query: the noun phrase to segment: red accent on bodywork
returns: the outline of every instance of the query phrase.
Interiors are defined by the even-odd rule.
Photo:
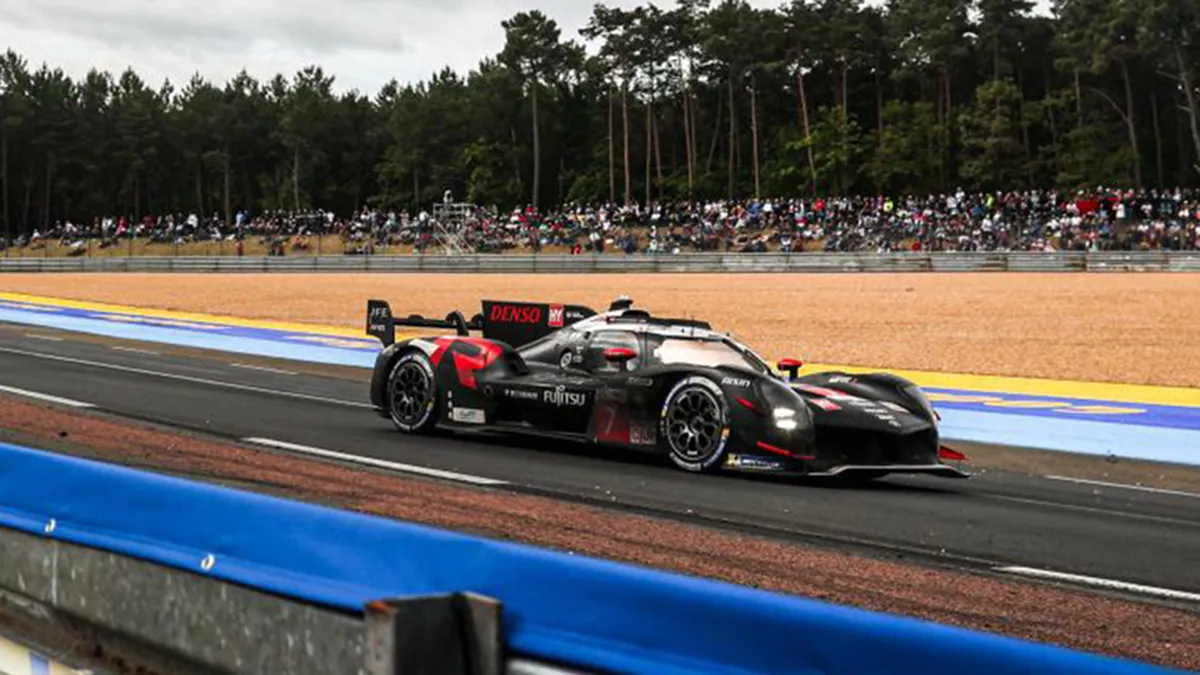
[[[778,447],[760,441],[757,443],[757,447],[762,450],[775,454],[802,460],[812,460],[816,457],[809,455],[800,455]]]
[[[736,399],[738,403],[752,412],[759,415],[765,415],[765,413],[757,408],[754,403],[744,398],[740,397]]]
[[[793,387],[815,395],[833,398],[843,398],[847,396],[845,393],[835,390],[802,383],[792,384]]]
[[[625,407],[614,403],[602,402],[595,407],[595,435],[597,441],[625,444],[631,443],[631,434],[629,414]]]
[[[479,351],[475,354],[465,354],[459,351],[453,354],[456,373],[460,383],[467,388],[476,389],[475,372],[487,367],[502,353],[502,348],[496,344],[486,339],[469,337],[440,337],[434,340],[437,347],[430,357],[432,364],[436,368],[449,348],[455,343],[466,344],[476,347]]]
[[[452,338],[437,338],[434,342],[436,347],[432,354],[430,354],[430,359],[432,366],[436,369],[440,362],[446,351],[455,340]]]
[[[809,399],[813,404],[828,412],[832,412],[841,410],[841,406],[828,399]]]
[[[939,459],[951,461],[967,461],[968,457],[963,453],[944,446],[939,446],[938,453]]]

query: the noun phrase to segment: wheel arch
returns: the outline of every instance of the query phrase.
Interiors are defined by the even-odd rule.
[[[436,426],[441,414],[442,405],[436,367],[431,361],[428,351],[410,345],[402,349],[398,349],[388,360],[387,375],[383,378],[384,396],[382,413],[391,419],[397,428],[408,433],[421,433],[428,432]],[[394,398],[389,390],[393,378],[399,369],[414,364],[423,372],[426,379],[429,397],[423,414],[411,422],[402,421],[396,417]]]
[[[402,353],[408,350],[417,348],[412,344],[414,339],[410,338],[391,344],[380,351],[376,358],[370,388],[370,399],[376,410],[383,412],[386,405],[386,393],[387,383],[396,361]]]

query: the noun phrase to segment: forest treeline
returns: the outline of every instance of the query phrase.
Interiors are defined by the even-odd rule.
[[[739,0],[680,0],[675,6],[622,9],[598,4],[580,35],[565,35],[554,19],[536,11],[519,13],[501,24],[505,47],[466,74],[445,69],[416,84],[388,83],[379,92],[341,92],[318,65],[262,82],[243,72],[229,82],[146,83],[133,69],[117,74],[95,71],[74,80],[52,65],[33,66],[11,50],[0,59],[0,215],[9,234],[105,214],[212,213],[320,208],[344,214],[363,208],[425,210],[449,188],[456,199],[510,208],[517,205],[802,196],[1110,186],[1145,189],[1200,185],[1200,4],[1194,0],[1056,0],[1049,15],[1036,15],[1026,0],[889,0],[879,7],[852,0],[796,0],[775,9],[756,9]]]

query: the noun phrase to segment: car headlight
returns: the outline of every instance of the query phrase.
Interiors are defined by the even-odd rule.
[[[797,410],[790,408],[775,408],[772,414],[775,426],[781,430],[790,431],[794,430],[798,427],[799,423],[797,419]]]

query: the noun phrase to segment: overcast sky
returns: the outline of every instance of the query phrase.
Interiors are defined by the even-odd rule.
[[[130,65],[154,87],[168,77],[180,89],[194,72],[221,84],[243,69],[263,80],[282,72],[289,76],[307,64],[319,65],[336,78],[338,90],[354,88],[373,95],[387,80],[418,81],[447,65],[464,73],[485,57],[496,54],[503,45],[502,21],[518,11],[539,8],[560,23],[565,39],[578,39],[578,31],[587,21],[594,0],[284,0],[0,0],[0,44],[18,51],[35,67],[45,62],[77,78],[93,67],[118,73]],[[637,0],[609,0],[606,4],[629,7],[639,4]],[[750,0],[755,7],[774,7],[780,0]],[[674,6],[672,0],[663,0],[659,6]]]
[[[539,9],[559,22],[565,39],[576,39],[591,12],[592,0],[285,0],[0,0],[0,44],[16,50],[35,67],[44,62],[62,68],[74,78],[94,67],[116,73],[130,66],[156,87],[166,77],[180,87],[196,72],[221,84],[243,69],[263,80],[281,72],[290,75],[306,65],[317,64],[336,77],[338,90],[354,88],[373,94],[392,77],[402,82],[422,80],[446,65],[465,73],[483,58],[498,53],[505,41],[500,22],[521,10]],[[609,0],[608,5],[635,6],[638,0]],[[751,4],[766,7],[777,3],[755,0]]]

